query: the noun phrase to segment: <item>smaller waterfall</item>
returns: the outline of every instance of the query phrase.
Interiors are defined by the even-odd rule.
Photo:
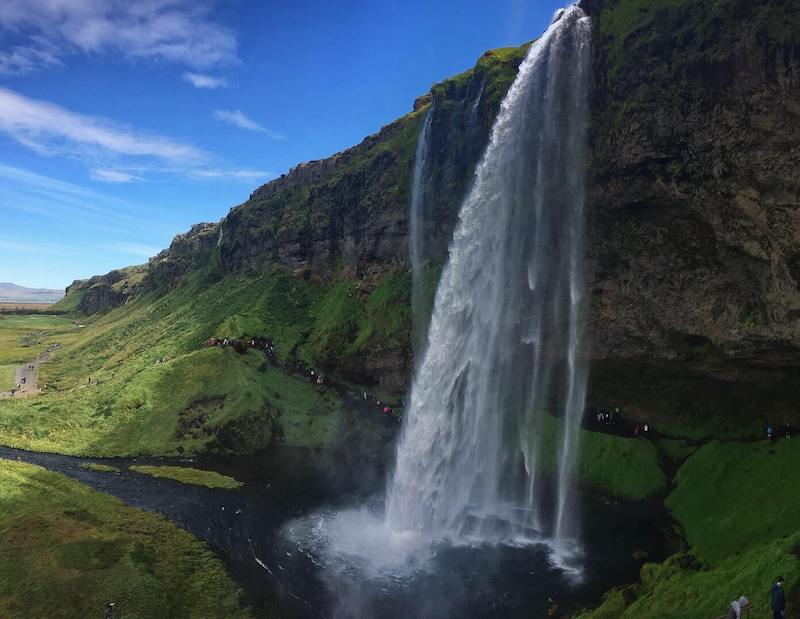
[[[428,156],[430,135],[433,112],[433,105],[424,118],[416,147],[413,170],[409,214],[409,248],[412,279],[411,301],[412,305],[412,343],[415,349],[419,350],[424,341],[428,321],[426,307],[424,300],[424,224],[427,169],[426,163]]]

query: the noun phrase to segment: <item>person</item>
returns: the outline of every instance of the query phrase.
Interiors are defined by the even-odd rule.
[[[771,592],[771,607],[774,619],[784,619],[785,615],[785,593],[783,588],[784,582],[784,578],[780,576],[773,585]]]
[[[639,427],[637,424],[634,429],[634,437],[638,438],[639,434]]]
[[[773,437],[773,429],[770,423],[767,427],[767,437],[770,442],[772,441]]]
[[[649,430],[649,425],[647,424],[645,424],[643,429],[645,434],[647,434]]]
[[[116,604],[113,602],[108,602],[106,606],[105,613],[105,619],[116,619]]]
[[[741,597],[731,603],[726,619],[741,619],[742,615],[742,610],[749,607],[749,600],[745,596],[741,596]]]

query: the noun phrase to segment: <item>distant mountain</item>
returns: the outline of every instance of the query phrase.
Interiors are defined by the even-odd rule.
[[[6,282],[7,283],[0,282],[0,302],[48,303],[53,303],[63,298],[64,294],[62,290],[47,289],[29,288]]]

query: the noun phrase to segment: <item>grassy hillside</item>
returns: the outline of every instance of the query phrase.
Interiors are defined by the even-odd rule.
[[[586,619],[634,618],[639,619],[706,619],[724,614],[726,605],[739,596],[746,595],[754,605],[753,616],[767,616],[768,594],[772,579],[785,575],[789,606],[786,617],[795,616],[799,609],[790,605],[798,598],[793,592],[800,582],[800,535],[797,531],[797,523],[800,518],[800,498],[794,490],[800,481],[800,452],[791,438],[772,446],[766,443],[709,443],[690,456],[678,471],[675,489],[665,502],[686,533],[688,552],[673,556],[662,564],[647,564],[642,568],[640,584],[610,592],[600,608],[582,617]]]
[[[0,534],[4,540],[0,547],[0,617],[102,617],[107,602],[116,602],[119,617],[133,618],[192,617],[247,617],[251,614],[241,607],[240,593],[220,562],[204,544],[159,516],[124,506],[119,500],[94,491],[75,481],[29,464],[0,460]]]

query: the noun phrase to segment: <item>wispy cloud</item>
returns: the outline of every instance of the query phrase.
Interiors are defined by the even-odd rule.
[[[113,183],[126,183],[143,179],[130,173],[118,170],[100,169],[92,169],[90,173],[91,178],[104,182]]]
[[[61,65],[61,61],[51,52],[41,48],[25,46],[17,46],[7,50],[0,50],[0,74],[6,75],[23,74],[30,73],[45,67]]]
[[[247,181],[254,181],[265,182],[276,177],[274,173],[262,170],[248,169],[202,169],[194,172],[192,175],[198,178],[206,178],[233,179]]]
[[[212,114],[213,118],[245,130],[261,132],[266,132],[266,129],[240,111],[238,110],[215,110]]]
[[[133,242],[123,241],[117,241],[101,246],[101,248],[133,255],[140,257],[147,258],[154,256],[161,251],[161,248]]]
[[[74,224],[77,220],[84,226],[115,233],[128,233],[134,228],[154,234],[173,234],[175,228],[158,219],[161,211],[148,208],[139,204],[133,204],[91,189],[42,175],[21,168],[0,164],[0,211],[11,209],[26,213],[33,217],[43,217],[68,224]]]
[[[172,162],[198,161],[205,158],[205,154],[193,146],[163,136],[136,131],[101,118],[79,114],[48,102],[29,98],[14,91],[0,87],[0,129],[21,143],[43,154],[63,153],[81,155],[90,159],[96,154],[132,157],[152,158]]]
[[[225,78],[190,72],[185,72],[182,76],[183,80],[191,84],[195,87],[201,89],[215,89],[229,86]]]
[[[285,135],[265,128],[239,110],[215,110],[212,114],[213,118],[222,122],[232,125],[241,129],[263,133],[275,140],[280,140],[285,139]]]
[[[235,34],[213,17],[213,3],[207,0],[77,0],[4,0],[0,5],[0,27],[25,42],[11,50],[0,50],[0,73],[25,73],[54,64],[62,57],[74,53],[118,53],[128,58],[154,59],[201,69],[237,62],[237,44]]]
[[[68,253],[74,253],[78,251],[77,247],[67,245],[34,241],[29,242],[0,237],[0,249],[11,252],[19,253],[42,254],[49,254],[56,255]]]

